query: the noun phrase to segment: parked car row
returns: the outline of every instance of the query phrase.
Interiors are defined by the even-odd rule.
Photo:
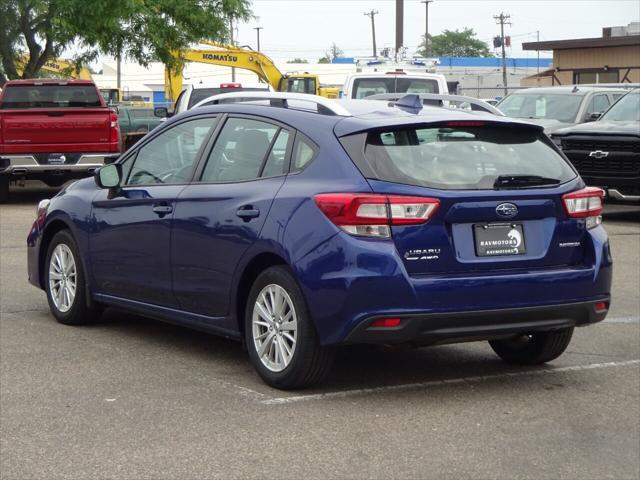
[[[604,188],[609,198],[619,201],[640,203],[640,108],[638,101],[640,89],[630,90],[621,85],[592,86],[575,85],[564,87],[535,88],[520,90],[504,98],[497,106],[506,116],[524,119],[542,126],[564,152],[577,170],[590,185]]]

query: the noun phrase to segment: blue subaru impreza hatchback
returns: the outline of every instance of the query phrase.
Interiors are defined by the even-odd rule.
[[[244,341],[252,363],[265,382],[277,388],[302,388],[319,382],[330,369],[335,346],[354,343],[430,345],[486,339],[502,360],[519,364],[536,364],[556,359],[568,346],[574,328],[603,320],[609,308],[612,264],[608,238],[601,224],[603,191],[588,187],[540,127],[487,113],[421,106],[415,97],[392,102],[367,100],[339,103],[313,96],[262,93],[239,102],[200,107],[173,118],[111,164],[97,171],[94,179],[79,180],[40,205],[28,240],[29,280],[46,292],[52,315],[63,324],[78,325],[95,319],[104,307],[114,307]]]

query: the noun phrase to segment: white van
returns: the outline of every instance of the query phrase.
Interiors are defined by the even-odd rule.
[[[363,99],[369,96],[379,94],[397,93],[434,94],[448,94],[449,92],[446,79],[444,75],[432,73],[407,72],[403,70],[396,69],[385,73],[378,72],[366,73],[357,73],[349,75],[346,80],[342,93],[342,98],[353,99]]]

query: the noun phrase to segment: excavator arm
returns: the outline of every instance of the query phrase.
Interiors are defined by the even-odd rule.
[[[75,79],[86,80],[92,80],[92,76],[89,70],[85,67],[81,67],[78,69],[74,63],[63,59],[51,59],[44,64],[41,69],[50,72],[55,73]],[[23,65],[28,62],[28,58],[23,54],[21,61]],[[20,74],[22,69],[18,68]]]
[[[194,49],[175,53],[182,63],[187,61],[238,68],[251,71],[277,91],[281,90],[281,82],[284,77],[270,58],[263,54],[252,50],[216,43],[204,41],[200,43],[215,47],[217,50],[207,49]],[[170,101],[175,102],[182,89],[182,71],[172,71],[165,67],[165,93]]]

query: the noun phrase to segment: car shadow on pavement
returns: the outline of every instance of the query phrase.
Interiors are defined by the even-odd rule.
[[[40,200],[51,198],[57,194],[61,189],[63,187],[49,187],[40,182],[31,181],[24,187],[11,186],[8,203],[14,205],[37,205]]]
[[[607,203],[603,214],[605,225],[608,221],[636,223],[640,222],[640,205],[636,205],[615,203]]]
[[[466,344],[439,346],[423,348],[393,348],[365,345],[340,347],[337,351],[335,362],[327,379],[317,388],[304,390],[305,393],[323,393],[331,391],[382,387],[443,380],[453,378],[500,374],[520,370],[502,362],[494,355],[486,341]],[[233,383],[256,391],[273,395],[279,391],[267,387],[254,371],[241,344],[236,341],[174,325],[125,313],[114,309],[108,309],[100,320],[92,328],[107,328],[109,332],[117,332],[121,347],[128,348],[122,342],[130,340],[132,344],[144,344],[146,351],[150,348],[162,353],[164,360],[175,354],[176,361],[192,361],[215,376],[220,375],[227,379],[233,378]],[[202,373],[195,370],[194,375]]]

